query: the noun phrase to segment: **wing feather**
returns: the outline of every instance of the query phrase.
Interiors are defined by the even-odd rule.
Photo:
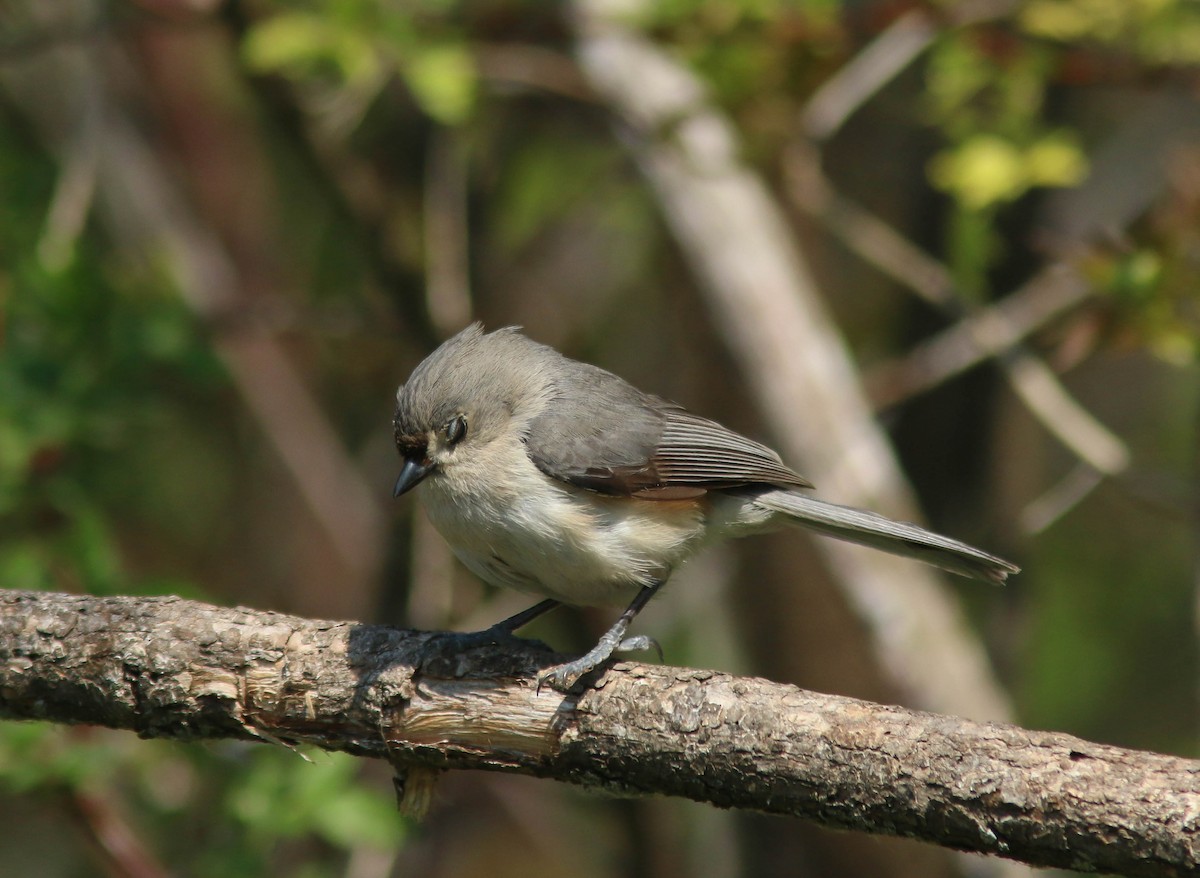
[[[603,494],[665,500],[699,497],[709,490],[761,484],[789,487],[811,487],[810,483],[783,463],[774,451],[713,421],[695,415],[668,401],[639,391],[616,376],[592,366],[565,359],[571,375],[557,386],[547,409],[530,423],[525,445],[531,459],[540,470],[555,479]]]
[[[754,484],[770,484],[785,487],[811,487],[810,483],[786,465],[774,451],[713,421],[692,414],[682,409],[675,408],[666,412],[663,432],[655,449],[654,464],[659,475],[667,484],[700,484],[708,487],[723,488]]]

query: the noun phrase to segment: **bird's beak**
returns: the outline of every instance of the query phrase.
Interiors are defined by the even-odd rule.
[[[395,483],[393,496],[398,497],[415,487],[419,483],[433,470],[432,464],[424,463],[415,458],[406,458],[400,473]]]

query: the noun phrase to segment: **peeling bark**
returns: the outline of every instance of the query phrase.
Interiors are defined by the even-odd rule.
[[[536,672],[559,658],[540,644],[514,642],[457,654],[439,634],[306,619],[268,612],[220,608],[176,598],[112,598],[0,591],[0,717],[97,724],[183,740],[226,738],[281,740],[434,768],[469,768],[526,773],[623,794],[662,794],[801,817],[834,827],[908,836],[955,848],[997,854],[1037,865],[1151,876],[1200,874],[1200,762],[1090,743],[1073,737],[902,709],[714,672],[622,663],[611,668],[593,689],[570,696],[535,687]]]

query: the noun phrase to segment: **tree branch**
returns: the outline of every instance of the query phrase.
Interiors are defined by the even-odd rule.
[[[610,669],[596,687],[574,697],[535,688],[536,671],[557,659],[540,643],[451,652],[438,634],[210,606],[177,598],[99,597],[0,591],[0,717],[97,724],[135,730],[143,737],[264,739],[297,742],[413,765],[518,772],[631,795],[659,794],[801,817],[834,827],[914,837],[965,850],[997,854],[1038,865],[1154,876],[1200,874],[1200,762],[1116,748],[1055,733],[1036,732],[802,691],[795,687],[712,672],[624,663]]]

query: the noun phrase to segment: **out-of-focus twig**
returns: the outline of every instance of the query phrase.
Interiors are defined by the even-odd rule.
[[[401,848],[398,846],[390,850],[377,848],[366,844],[360,844],[351,851],[342,878],[388,878],[396,873],[396,865]]]
[[[1066,265],[1051,265],[1023,288],[1026,295],[986,311],[969,311],[955,294],[952,278],[946,269],[874,215],[838,193],[822,172],[814,144],[828,139],[867,100],[906,67],[928,46],[938,31],[929,12],[915,9],[896,21],[815,93],[799,118],[805,141],[797,141],[785,154],[785,172],[795,204],[818,218],[853,251],[930,303],[956,316],[968,311],[962,321],[897,364],[876,368],[874,386],[887,386],[883,404],[894,404],[905,396],[931,388],[988,357],[997,357],[1016,394],[1041,423],[1090,467],[1108,476],[1118,475],[1129,466],[1129,452],[1123,443],[1071,397],[1046,364],[1020,344],[1020,339],[1047,320],[1084,300],[1089,291],[1083,280]],[[1006,13],[1014,5],[1007,0],[960,4],[951,14],[960,23],[975,22]]]
[[[347,568],[365,574],[378,562],[382,523],[376,492],[370,490],[287,355],[274,339],[247,333],[218,333],[216,344],[258,424],[280,455],[300,493],[332,541]],[[239,287],[238,271],[217,240],[183,208],[152,152],[138,140],[132,129],[112,118],[107,136],[109,146],[104,167],[109,180],[106,196],[119,202],[121,211],[137,210],[142,232],[154,232],[147,243],[156,242],[171,254],[181,292],[199,314],[218,321],[236,307]]]
[[[571,56],[541,46],[521,44],[481,43],[473,46],[473,55],[480,77],[495,86],[504,85],[546,92],[579,101],[594,102],[597,98]]]
[[[1131,457],[1128,447],[1070,395],[1054,373],[1044,361],[1016,347],[998,360],[1013,390],[1040,423],[1083,461],[1107,477],[1118,476],[1128,469]]]
[[[878,39],[876,51],[890,61],[848,66],[815,95],[800,122],[809,139],[797,141],[785,155],[785,172],[794,203],[820,220],[853,251],[927,301],[960,318],[960,322],[922,344],[903,359],[876,367],[871,380],[878,404],[889,405],[926,390],[988,358],[996,358],[1017,395],[1036,418],[1089,468],[1110,478],[1127,472],[1131,458],[1127,446],[1068,394],[1050,367],[1021,344],[1022,338],[1089,298],[1089,285],[1067,261],[1051,263],[1018,290],[985,309],[967,309],[955,295],[949,271],[864,208],[837,193],[823,173],[813,140],[829,137],[855,109],[919,52],[920,21],[903,17]],[[1124,227],[1142,212],[1164,185],[1162,158],[1173,143],[1194,138],[1200,119],[1191,96],[1169,91],[1148,101],[1094,155],[1091,175],[1083,186],[1052,199],[1052,237],[1059,251],[1078,253],[1091,246],[1096,237]],[[1041,528],[1079,500],[1100,481],[1077,471],[1026,510],[1022,518],[1027,526]],[[1006,0],[986,0],[957,7],[951,16],[961,23],[999,15],[1013,5]]]
[[[109,796],[83,790],[74,790],[69,797],[70,807],[94,844],[108,874],[116,878],[165,878],[169,874],[144,845]]]
[[[957,325],[953,343],[971,351],[971,357],[957,356],[956,365],[1003,353],[999,361],[1014,391],[1039,421],[1079,458],[1107,476],[1117,476],[1129,466],[1129,453],[1124,443],[1095,418],[1068,393],[1046,363],[1019,343],[1023,328],[1008,321],[1002,311],[994,310],[973,321],[970,316]],[[785,174],[794,201],[799,207],[819,219],[851,249],[928,302],[956,316],[964,312],[966,306],[953,294],[954,284],[949,271],[879,219],[837,192],[820,170],[815,152],[799,145],[785,155]],[[1067,307],[1087,292],[1081,278],[1060,288]],[[1054,268],[1039,277],[1032,291],[1041,295],[1060,271]],[[952,374],[949,368],[926,375],[925,389]],[[1048,303],[1039,314],[1054,314],[1054,303]],[[1007,345],[997,343],[1011,338]]]
[[[424,208],[425,226],[424,231],[427,309],[438,333],[445,337],[459,330],[471,319],[472,309],[470,293],[467,200],[467,174],[461,139],[448,129],[439,129],[432,135],[427,151]]]
[[[801,124],[807,138],[821,142],[833,135],[858,108],[912,62],[930,43],[938,32],[928,12],[923,9],[914,9],[907,12],[890,25],[815,91],[808,101],[801,115]]]
[[[78,134],[65,144],[61,170],[47,216],[43,233],[38,245],[38,254],[42,263],[51,270],[61,270],[68,262],[91,209],[97,181],[98,157],[96,149],[96,121],[93,104],[86,109]]]
[[[319,405],[277,339],[248,332],[218,333],[213,340],[257,424],[282,459],[298,491],[328,537],[353,582],[371,579],[379,562],[383,528],[379,493],[370,489]],[[170,254],[180,291],[199,314],[217,322],[238,307],[240,283],[237,268],[221,245],[182,205],[153,153],[141,143],[131,128],[111,119],[104,170],[109,180],[105,197],[120,203],[119,211],[139,214],[135,220],[149,236],[145,245],[161,247]]]
[[[1066,476],[1023,509],[1020,518],[1020,525],[1024,533],[1035,534],[1044,531],[1061,518],[1098,486],[1102,479],[1101,474],[1091,467],[1082,463],[1075,466]]]
[[[806,213],[818,219],[856,254],[888,276],[897,279],[926,302],[938,308],[956,308],[953,280],[946,268],[872,213],[838,192],[821,169],[820,156],[815,147],[803,140],[797,140],[790,145],[783,157],[783,170],[788,193],[793,203]]]
[[[98,2],[64,3],[38,3],[27,0],[7,0],[0,4],[0,64],[21,60],[60,46],[85,44],[108,33],[119,21],[110,3]]]
[[[945,330],[916,345],[904,356],[877,366],[867,376],[876,406],[887,407],[929,390],[988,359],[1003,355],[1019,342],[1089,299],[1093,289],[1073,267],[1065,263],[1052,263],[1019,288],[993,304],[976,309]]]
[[[801,128],[810,141],[820,142],[832,137],[857,110],[911,64],[933,41],[945,26],[936,17],[933,8],[923,7],[907,11],[895,20],[818,88],[810,97],[800,116]],[[965,0],[941,10],[944,22],[952,26],[964,26],[997,18],[1010,13],[1017,4],[1014,0]]]

